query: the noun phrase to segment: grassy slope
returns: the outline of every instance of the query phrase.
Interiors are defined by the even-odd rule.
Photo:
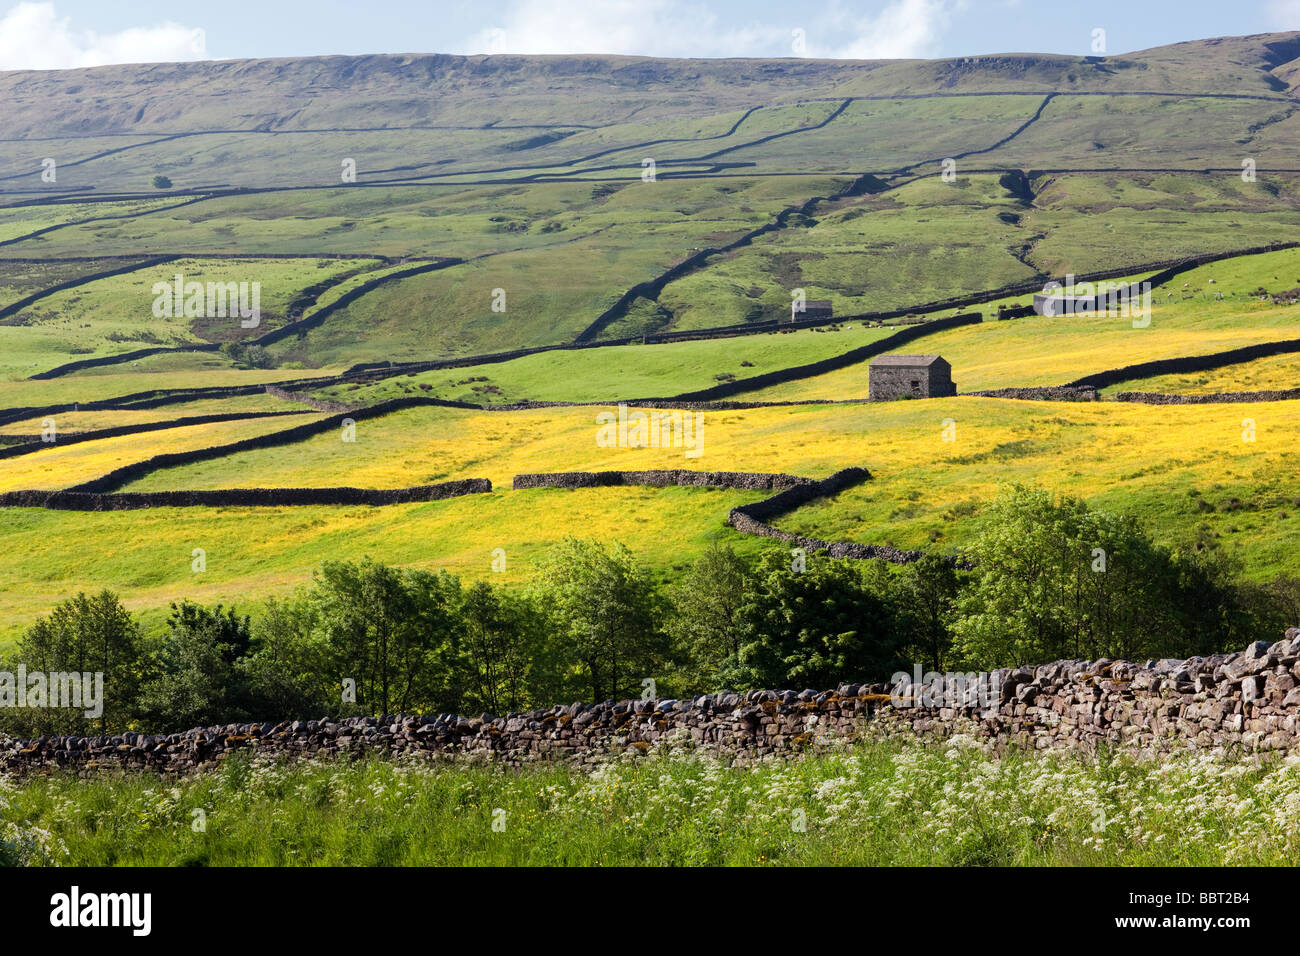
[[[1252,391],[1286,390],[1300,387],[1300,356],[1289,354],[1260,359],[1205,372],[1159,376],[1127,382],[1105,389],[1107,393],[1134,391],[1199,394]]]
[[[824,358],[869,344],[897,331],[893,328],[850,323],[841,327],[654,345],[635,344],[590,350],[552,351],[496,364],[450,370],[407,374],[370,384],[334,385],[314,391],[314,395],[355,404],[366,404],[410,394],[479,403],[502,404],[520,401],[600,401],[669,396],[715,385],[724,374],[740,378]]]
[[[685,865],[1210,866],[1292,864],[1298,835],[1292,808],[1300,791],[1300,773],[1289,760],[1253,765],[1223,757],[1177,756],[1158,762],[1021,752],[995,759],[955,738],[947,747],[907,740],[855,743],[837,753],[737,767],[689,753],[613,762],[595,768],[535,767],[522,772],[376,760],[267,764],[231,758],[213,772],[172,782],[136,774],[86,780],[59,774],[4,787],[1,819],[19,844],[31,840],[25,864],[190,866],[399,865],[681,866]],[[207,827],[197,834],[191,824],[201,808]]]
[[[682,564],[714,533],[756,547],[722,526],[727,509],[753,497],[733,492],[629,489],[512,492],[507,482],[514,473],[539,470],[664,467],[777,471],[821,475],[850,464],[868,466],[877,480],[783,519],[782,526],[819,536],[950,550],[978,528],[978,504],[1007,480],[1030,480],[1143,516],[1162,539],[1174,541],[1202,534],[1237,545],[1250,575],[1260,577],[1292,566],[1290,542],[1300,527],[1299,505],[1285,465],[1300,428],[1300,410],[1293,402],[1252,405],[1258,441],[1241,441],[1242,408],[1234,406],[1146,407],[1118,405],[1070,405],[961,398],[885,405],[804,406],[705,414],[703,457],[685,460],[680,449],[598,449],[593,408],[549,409],[520,413],[411,411],[360,424],[355,446],[326,435],[295,447],[291,455],[268,450],[161,472],[132,488],[353,484],[386,487],[471,475],[491,477],[499,490],[490,495],[393,508],[163,510],[109,515],[9,511],[5,564],[31,584],[12,593],[5,621],[14,627],[48,605],[51,596],[94,584],[119,586],[133,607],[154,607],[180,596],[248,600],[294,586],[322,559],[377,555],[391,561],[485,575],[492,548],[507,548],[513,572],[525,574],[542,548],[570,533],[624,540],[659,570]],[[188,556],[193,547],[207,548],[209,573],[200,580],[189,573]],[[957,421],[957,442],[942,442],[942,420]],[[246,523],[255,516],[259,535],[249,538]]]
[[[960,392],[997,388],[1062,384],[1095,372],[1156,359],[1212,353],[1255,343],[1297,338],[1296,308],[1260,301],[1249,294],[1262,285],[1276,292],[1300,286],[1292,274],[1300,275],[1300,250],[1288,250],[1210,264],[1192,271],[1154,293],[1150,326],[1134,329],[1132,318],[1097,316],[1030,317],[1006,321],[987,319],[980,325],[940,332],[895,352],[941,354],[953,365],[953,377]],[[752,400],[804,400],[854,397],[865,394],[867,375],[865,364],[766,388],[744,395]],[[996,307],[977,306],[988,316],[996,313]]]
[[[335,374],[342,369],[297,370],[292,368],[261,370],[236,370],[222,355],[199,355],[155,355],[128,365],[118,365],[85,371],[81,374],[34,382],[24,380],[0,381],[0,408],[37,407],[65,403],[98,401],[155,389],[182,389],[241,385],[256,385]]]
[[[247,259],[182,259],[104,279],[50,295],[19,312],[11,321],[21,324],[0,327],[0,377],[25,376],[73,361],[129,352],[150,347],[170,347],[253,338],[284,324],[288,305],[308,287],[346,273],[375,265],[374,260],[296,259]],[[159,317],[153,314],[155,283],[173,283],[177,274],[187,283],[259,283],[260,325],[246,330],[238,313],[225,318],[200,319],[179,315]],[[233,313],[238,300],[227,304],[227,313]]]
[[[0,435],[29,435],[38,434],[46,417],[53,417],[60,432],[64,434],[170,420],[189,416],[294,410],[300,410],[308,407],[297,403],[289,403],[266,394],[260,394],[213,399],[198,400],[179,405],[136,410],[120,409],[74,411],[20,420],[0,426]]]
[[[494,548],[507,549],[507,572],[493,575],[496,582],[516,586],[527,579],[546,550],[569,534],[623,541],[660,575],[669,567],[685,567],[715,536],[729,534],[723,523],[729,508],[757,499],[760,494],[696,489],[626,489],[519,492],[503,490],[440,502],[384,507],[163,509],[109,513],[9,509],[3,513],[5,553],[0,559],[0,573],[18,585],[5,592],[0,615],[0,643],[13,638],[56,602],[84,590],[113,589],[151,626],[163,621],[168,602],[185,599],[250,608],[267,596],[289,593],[306,582],[324,560],[359,560],[366,555],[394,564],[448,570],[471,580],[488,576]],[[205,549],[208,570],[196,575],[191,569],[193,548]],[[759,543],[747,538],[739,546],[752,553]]]
[[[162,132],[240,128],[240,133],[178,139],[61,169],[59,186],[145,187],[157,163],[175,163],[174,177],[266,185],[333,183],[340,155],[357,151],[361,176],[454,174],[442,185],[285,190],[208,199],[175,211],[149,212],[170,199],[150,196],[135,218],[70,226],[4,250],[48,262],[0,268],[0,303],[56,280],[105,267],[57,257],[184,252],[485,256],[476,262],[382,287],[275,349],[284,369],[243,372],[219,356],[162,356],[49,382],[0,381],[3,407],[105,398],[150,388],[265,382],[339,370],[355,362],[489,351],[570,338],[629,286],[653,277],[702,246],[722,244],[810,197],[833,195],[850,180],[829,173],[896,165],[992,145],[1034,113],[1043,90],[1235,91],[1275,97],[1244,102],[1059,96],[1026,131],[995,151],[961,160],[956,184],[928,175],[890,192],[819,205],[814,219],[763,237],[667,287],[657,304],[642,303],[620,330],[666,320],[691,328],[786,312],[792,286],[834,301],[839,312],[899,306],[1025,279],[1037,269],[1081,271],[1296,236],[1295,178],[1265,173],[1252,185],[1231,174],[1038,174],[1030,206],[979,166],[1146,165],[1159,153],[1193,169],[1258,156],[1262,171],[1294,145],[1296,127],[1268,71],[1283,62],[1256,37],[1174,47],[1096,64],[1069,57],[991,57],[976,63],[657,62],[630,58],[381,58],[156,67],[148,89],[131,67],[35,76],[0,74],[8,105],[0,134],[91,135],[57,154],[79,157]],[[428,411],[363,423],[357,447],[335,438],[154,475],[139,487],[302,484],[398,485],[480,473],[503,485],[515,471],[653,465],[826,473],[847,464],[868,464],[880,481],[790,517],[791,525],[824,535],[954,547],[973,530],[970,501],[1016,473],[1149,515],[1162,533],[1241,535],[1252,575],[1292,566],[1281,544],[1289,483],[1268,473],[1295,423],[1287,406],[1255,406],[1261,440],[1239,459],[1240,408],[1142,409],[959,401],[882,408],[857,406],[706,413],[706,457],[596,449],[592,408],[511,415]],[[6,593],[5,627],[11,630],[79,586],[113,584],[150,614],[179,595],[246,601],[297,585],[324,556],[375,556],[480,574],[490,548],[524,541],[526,554],[569,532],[624,537],[660,570],[686,562],[743,494],[701,491],[497,492],[485,497],[392,509],[221,510],[100,515],[7,511],[3,536],[18,586]],[[1052,383],[1112,365],[1293,335],[1289,309],[1208,297],[1210,289],[1290,288],[1294,257],[1213,267],[1217,285],[1192,281],[1193,297],[1159,306],[1152,328],[1135,332],[1096,320],[1026,320],[943,333],[923,346],[953,359],[959,388]],[[495,366],[403,378],[337,394],[357,401],[414,393],[483,400],[594,399],[680,391],[845,350],[883,333],[855,330],[544,355]],[[127,460],[288,424],[232,424],[52,450],[0,465],[3,485],[59,484]],[[59,296],[60,321],[92,338],[147,332],[115,306],[127,277]],[[717,161],[755,163],[725,178],[639,182],[641,158],[687,159],[725,149]],[[133,206],[83,203],[3,209],[4,236]],[[745,397],[846,397],[865,393],[865,368]],[[507,166],[537,166],[593,182],[474,185],[453,182]],[[287,135],[249,132],[363,125],[496,125],[502,128]],[[1189,490],[1270,509],[1267,528],[1260,516],[1198,512]],[[258,397],[158,409],[154,420],[222,408],[290,407]],[[141,411],[65,415],[60,428],[104,427],[155,416]],[[49,128],[48,97],[105,78],[115,84],[95,101],[66,96],[55,128]],[[188,573],[189,541],[208,538],[223,557],[201,582]],[[290,97],[307,82],[328,87],[346,63],[353,72],[340,97]],[[1089,456],[1108,486],[1060,468],[1062,449]],[[963,449],[932,448],[941,418],[957,417]],[[900,99],[914,90],[1011,93],[982,98]],[[1149,422],[1176,464],[1152,474]],[[22,171],[26,146],[0,145],[0,170]],[[260,260],[258,274],[308,279],[292,265]],[[823,128],[812,130],[846,96],[890,97],[853,103]],[[493,288],[507,289],[506,316],[489,311]],[[0,329],[15,341],[38,327]],[[419,98],[402,92],[418,74]],[[614,154],[562,165],[608,148]]]
[[[296,416],[292,419],[268,418],[184,426],[176,428],[61,445],[56,442],[47,450],[6,460],[0,475],[0,491],[26,490],[30,489],[53,490],[80,484],[124,465],[162,453],[171,453],[232,442],[303,423],[309,418]]]

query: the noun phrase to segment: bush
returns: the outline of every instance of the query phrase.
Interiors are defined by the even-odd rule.
[[[253,699],[246,667],[251,645],[249,617],[238,618],[233,608],[225,611],[219,604],[214,611],[186,601],[179,605],[173,604],[167,632],[156,652],[153,677],[142,687],[140,709],[145,718],[152,726],[201,726],[247,719],[253,715]]]

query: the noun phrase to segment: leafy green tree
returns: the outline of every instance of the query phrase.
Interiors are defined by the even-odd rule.
[[[160,174],[154,176],[151,181],[152,185],[157,189],[163,190],[172,188],[173,184],[169,177]]]
[[[284,600],[270,599],[259,618],[254,621],[253,638],[255,649],[247,664],[251,692],[257,717],[270,720],[311,718],[326,714],[337,716],[356,713],[356,709],[343,704],[341,687],[333,671],[330,650],[318,628],[316,603],[305,594]]]
[[[103,673],[103,711],[98,720],[99,731],[106,732],[123,728],[135,714],[142,667],[141,638],[138,626],[113,593],[105,590],[91,597],[83,593],[58,605],[48,618],[38,618],[20,641],[13,663],[25,665],[28,671],[53,672]],[[87,733],[92,722],[81,713],[41,708],[16,715],[35,733]]]
[[[593,701],[639,695],[641,680],[665,673],[669,659],[666,639],[656,626],[660,616],[660,599],[648,574],[621,543],[608,548],[599,543],[569,537],[546,557],[535,589],[539,606],[547,608],[558,638],[577,678],[589,687]]]
[[[1169,604],[1175,638],[1168,656],[1203,655],[1229,649],[1237,649],[1279,630],[1275,609],[1270,613],[1267,599],[1260,600],[1259,589],[1241,583],[1241,560],[1216,545],[1203,545],[1180,547],[1171,553],[1171,594]]]
[[[952,627],[962,583],[952,562],[938,555],[926,555],[918,561],[904,566],[889,581],[889,591],[896,615],[899,632],[908,649],[908,655],[926,670],[943,671],[952,664]]]
[[[1288,628],[1300,626],[1300,577],[1283,573],[1262,584],[1240,586],[1241,599],[1252,622],[1250,626],[1252,633],[1265,636],[1282,634]]]
[[[722,672],[723,682],[738,688],[826,688],[846,680],[885,680],[899,665],[899,642],[890,611],[878,588],[878,581],[867,563],[810,555],[803,571],[795,570],[787,551],[766,552],[748,583],[738,612],[739,644],[735,658]]]
[[[168,628],[155,655],[154,675],[141,689],[141,710],[152,726],[173,730],[247,719],[254,704],[247,671],[247,659],[251,649],[251,635],[249,617],[239,617],[233,609],[211,609],[187,601],[172,605]]]
[[[545,617],[529,599],[496,589],[486,581],[479,581],[465,591],[459,614],[463,623],[463,649],[468,658],[470,679],[466,691],[466,704],[496,714],[519,711],[530,705],[548,703],[549,699],[543,696],[552,687],[548,665],[551,657]]]
[[[1284,627],[1300,627],[1300,577],[1289,574],[1283,574],[1274,577],[1265,587],[1268,599],[1273,602],[1275,618]]]
[[[362,563],[328,562],[319,570],[312,593],[321,630],[331,655],[334,675],[340,683],[346,677],[356,681],[358,704],[382,715],[423,707],[453,710],[459,707],[465,674],[460,659],[458,609],[461,589],[459,580],[449,574],[391,568],[366,558]]]
[[[970,664],[985,667],[1040,662],[1061,658],[1140,657],[1188,652],[1188,628],[1178,628],[1174,608],[1198,601],[1192,565],[1182,569],[1172,553],[1154,543],[1134,517],[1089,510],[1082,501],[1016,485],[999,496],[990,508],[988,521],[967,553],[975,565],[974,583],[963,593],[955,626],[957,648]],[[1217,609],[1225,595],[1216,592],[1207,599]],[[1204,626],[1205,615],[1195,615],[1194,629]]]
[[[719,676],[726,662],[735,659],[739,649],[738,618],[750,565],[731,548],[720,546],[715,542],[695,561],[669,592],[671,609],[666,626],[676,648],[682,652],[686,661],[686,683],[693,692],[717,690]]]

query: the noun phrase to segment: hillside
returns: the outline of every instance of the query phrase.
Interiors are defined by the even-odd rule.
[[[1300,37],[1293,33],[1196,41],[1108,58],[1007,53],[942,60],[821,61],[802,59],[660,59],[626,56],[532,56],[374,55],[115,66],[47,72],[15,71],[0,73],[0,93],[8,104],[0,129],[1,138],[177,133],[216,129],[282,131],[316,128],[367,128],[454,125],[477,129],[506,125],[606,125],[636,116],[642,121],[818,98],[914,95],[932,93],[1044,90],[1265,94],[1288,88],[1273,71],[1287,71],[1300,55]],[[60,104],[52,116],[49,102]]]
[[[1162,542],[1231,549],[1253,582],[1298,570],[1289,545],[1300,521],[1300,488],[1281,473],[1297,437],[1295,289],[1300,288],[1300,100],[1300,33],[1210,39],[1101,59],[1013,53],[935,61],[669,60],[614,56],[548,57],[414,55],[245,60],[0,74],[0,493],[0,570],[6,579],[0,641],[77,591],[109,587],[152,622],[183,596],[250,606],[301,587],[324,560],[363,557],[484,577],[494,547],[511,551],[510,586],[528,582],[547,550],[570,533],[625,540],[666,581],[715,540],[753,554],[765,546],[725,523],[731,508],[758,500],[754,492],[716,487],[513,490],[520,472],[654,468],[826,475],[863,465],[875,480],[790,513],[783,526],[811,537],[954,553],[970,542],[999,483],[1017,477],[1140,516]],[[1218,254],[1159,285],[1149,328],[1102,316],[996,320],[1050,278],[1100,273],[1142,279],[1178,261]],[[113,497],[70,511],[51,492],[119,495],[349,488],[392,491],[479,477],[494,483],[490,493],[385,504],[170,505],[121,511]],[[605,448],[593,441],[596,416],[621,401],[699,398],[740,403],[704,406],[705,453],[696,461],[675,448]],[[921,403],[867,404],[867,358],[879,352],[944,354],[962,394]],[[155,288],[185,281],[258,285],[260,317],[157,311]],[[1109,374],[1096,404],[970,395],[977,390],[1053,387]],[[1251,404],[1145,404],[1116,398],[1133,390],[1185,398],[1243,391]],[[798,290],[832,304],[835,320],[783,328]],[[959,422],[956,447],[935,444],[943,420]],[[194,548],[214,555],[202,577],[190,570]],[[334,432],[348,414],[357,419],[355,444]],[[1244,416],[1256,421],[1258,441],[1238,441]],[[55,160],[56,179],[42,181],[42,158]]]

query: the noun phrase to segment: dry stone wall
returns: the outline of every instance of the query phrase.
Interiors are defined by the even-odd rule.
[[[255,412],[240,412],[186,417],[154,422],[145,422],[122,426],[76,432],[64,432],[57,435],[55,443],[47,443],[40,435],[22,436],[24,440],[0,450],[0,459],[15,457],[50,449],[52,445],[63,445],[190,426],[195,425],[291,416],[308,414],[302,411],[283,411]]]
[[[985,390],[961,393],[965,396],[1004,398],[1020,400],[1082,402],[1094,402],[1100,400],[1095,388],[1077,388],[1066,386],[1047,386],[1045,387],[1019,387]]]
[[[667,745],[703,749],[741,762],[826,748],[856,737],[905,732],[936,739],[963,733],[996,749],[1093,750],[1102,745],[1144,756],[1191,750],[1246,753],[1295,751],[1300,734],[1300,628],[1292,628],[1278,643],[1259,642],[1238,653],[1140,663],[1121,660],[1064,660],[1038,666],[993,671],[978,683],[937,676],[922,684],[901,678],[892,684],[847,682],[829,690],[724,692],[683,700],[631,700],[573,704],[502,716],[412,715],[231,724],[156,735],[132,732],[99,737],[53,737],[0,741],[0,771],[19,774],[60,768],[83,773],[125,768],[180,773],[215,764],[234,751],[249,751],[285,757],[419,754],[436,759],[521,765],[552,760],[591,765],[622,754],[643,754]],[[981,701],[979,688],[990,688],[992,697]]]
[[[865,468],[849,467],[820,480],[785,474],[728,472],[698,472],[682,470],[619,471],[521,474],[513,477],[514,490],[544,488],[584,488],[618,486],[666,487],[671,486],[713,487],[755,491],[776,491],[774,495],[758,502],[731,509],[727,520],[738,532],[781,540],[811,552],[827,552],[831,558],[878,559],[904,565],[919,560],[925,553],[918,551],[905,551],[888,546],[826,541],[783,531],[767,523],[817,498],[831,495],[872,478]]]
[[[158,507],[242,507],[356,505],[379,506],[442,500],[465,495],[492,492],[491,481],[481,477],[435,484],[393,489],[367,489],[348,487],[320,488],[257,488],[108,493],[34,490],[0,493],[0,507],[39,507],[53,510],[102,511],[134,510]]]
[[[1300,338],[1251,345],[1214,353],[1157,360],[1130,365],[1089,375],[1065,384],[1065,388],[1088,388],[1099,389],[1132,380],[1178,374],[1186,374],[1212,370],[1271,356],[1300,352]]]
[[[785,474],[729,472],[699,472],[684,470],[646,470],[641,471],[568,472],[564,473],[532,473],[516,475],[513,480],[513,488],[517,490],[549,487],[560,488],[579,488],[621,486],[667,487],[674,486],[713,487],[746,490],[763,490],[786,489],[801,485],[817,484],[811,479]]]
[[[1189,404],[1250,403],[1300,399],[1300,388],[1295,389],[1221,393],[1191,394],[1158,393],[1142,392],[1122,392],[1115,395],[1116,401],[1160,405]]]
[[[727,522],[740,532],[779,540],[812,552],[826,551],[831,558],[878,559],[898,564],[913,563],[924,555],[919,551],[906,551],[887,546],[862,544],[854,542],[830,542],[781,530],[767,523],[815,499],[836,494],[845,489],[872,479],[870,474],[865,468],[851,467],[837,472],[820,481],[805,479],[764,500],[732,509]]]
[[[904,327],[890,335],[865,346],[807,364],[772,371],[673,396],[677,401],[710,401],[729,398],[738,394],[823,374],[862,363],[871,358],[891,351],[917,339],[950,329],[982,322],[982,314],[973,313],[947,317]],[[653,402],[657,399],[641,399],[646,403]],[[867,377],[864,370],[864,392]]]

